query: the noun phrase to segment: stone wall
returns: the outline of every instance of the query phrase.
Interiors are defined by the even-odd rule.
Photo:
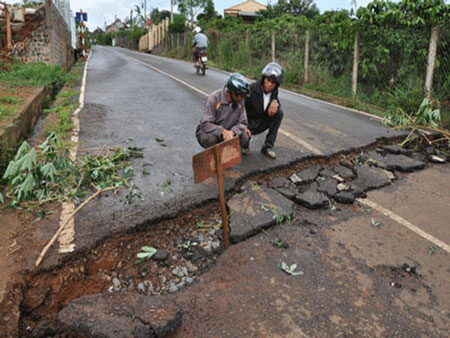
[[[71,33],[65,21],[51,0],[46,0],[44,6],[35,14],[39,16],[42,23],[37,29],[32,32],[30,37],[14,45],[14,53],[21,61],[28,62],[42,62],[53,65],[60,65],[65,68],[69,68],[74,62],[74,53],[71,44]]]

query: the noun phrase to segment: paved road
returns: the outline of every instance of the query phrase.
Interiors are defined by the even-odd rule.
[[[191,162],[192,155],[202,150],[195,140],[195,128],[201,117],[207,94],[224,85],[229,74],[210,69],[206,76],[197,75],[190,63],[131,51],[118,48],[94,47],[88,67],[84,109],[80,113],[80,149],[100,148],[106,145],[136,146],[144,148],[144,158],[132,162],[136,173],[134,181],[142,191],[144,199],[127,206],[124,202],[126,192],[97,199],[75,217],[75,240],[76,250],[85,249],[102,238],[116,231],[122,231],[145,222],[172,215],[217,196],[217,189],[213,180],[194,186]],[[251,144],[252,153],[244,159],[241,164],[226,172],[226,189],[232,188],[236,181],[252,173],[263,171],[286,165],[311,155],[330,154],[370,144],[381,138],[390,137],[400,134],[384,127],[372,118],[359,113],[282,90],[280,97],[286,116],[275,148],[279,156],[276,161],[268,160],[259,153],[263,140],[263,136],[256,137]],[[162,138],[167,147],[155,141]],[[47,260],[47,264],[52,264],[52,260]],[[151,174],[144,175],[144,170]]]

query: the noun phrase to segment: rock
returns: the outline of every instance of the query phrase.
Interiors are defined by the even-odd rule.
[[[398,145],[387,145],[382,147],[382,149],[386,151],[385,152],[393,154],[401,154],[408,155],[412,154],[413,150],[404,148]]]
[[[340,175],[336,174],[332,176],[332,178],[339,182],[344,182],[344,180]]]
[[[318,182],[318,191],[326,193],[327,196],[330,197],[334,196],[337,192],[337,182],[335,179],[331,178],[327,178],[324,180],[322,180]]]
[[[101,293],[101,294],[85,296],[74,300],[67,305],[57,316],[57,324],[59,332],[78,337],[162,337],[174,332],[181,322],[182,316],[182,311],[176,304],[167,297],[142,295],[138,293]]]
[[[168,251],[163,249],[158,249],[156,253],[152,256],[153,259],[157,261],[165,261],[168,256]]]
[[[271,226],[291,215],[293,202],[283,196],[276,191],[259,185],[257,189],[251,188],[235,195],[228,200],[227,204],[231,213],[230,222],[230,240],[234,243],[239,242],[259,232],[263,229]]]
[[[339,163],[341,164],[339,165],[346,167],[350,169],[353,167],[353,163],[348,159],[344,158],[345,159],[341,159]],[[341,175],[342,177],[342,174]]]
[[[443,157],[434,155],[432,155],[429,157],[429,161],[435,163],[445,163],[446,161],[447,160]]]
[[[188,270],[190,273],[194,273],[194,272],[198,271],[198,267],[193,264],[192,262],[188,261],[186,261],[186,266]],[[219,245],[220,247],[220,242]]]
[[[299,194],[295,196],[295,201],[304,206],[311,209],[317,209],[324,208],[328,206],[330,201],[329,200],[325,194],[314,189],[311,189]]]
[[[326,178],[331,177],[333,177],[335,174],[336,173],[332,171],[327,167],[325,168],[324,168],[320,171],[319,175]]]
[[[112,281],[115,289],[119,289],[121,285],[121,284],[120,280],[116,277],[114,277]]]
[[[351,190],[351,185],[347,183],[341,183],[337,185],[337,190],[340,191],[347,191]]]
[[[171,272],[174,275],[181,278],[181,277],[185,276],[184,271],[179,267],[174,268]]]
[[[425,167],[425,163],[422,161],[402,155],[387,154],[384,158],[386,165],[386,169],[392,171],[390,168],[394,168],[402,172],[410,172],[423,169]]]
[[[387,175],[386,171],[380,168],[373,167],[359,166],[355,166],[354,168],[357,175],[357,179],[351,182],[352,189],[355,190],[353,186],[358,186],[362,188],[363,191],[379,188],[390,184],[391,182],[389,175]],[[402,154],[397,156],[403,156]]]
[[[145,292],[146,291],[145,287],[143,283],[139,283],[137,287],[138,290],[142,292]]]
[[[292,183],[296,184],[300,184],[303,183],[302,179],[296,174],[295,173],[290,176],[289,175],[289,179]]]
[[[421,161],[425,161],[427,157],[427,156],[421,153],[417,152],[413,152],[411,155],[411,158]]]
[[[355,198],[359,197],[363,195],[365,190],[362,186],[357,183],[353,182],[350,183],[351,189],[351,191],[350,191]]]
[[[375,166],[382,168],[385,168],[389,170],[394,170],[395,167],[389,168],[387,168],[385,162],[385,158],[381,155],[375,151],[369,151],[367,154],[368,158],[369,159],[365,162],[370,165]]]
[[[193,278],[189,277],[185,277],[185,282],[188,286],[189,285],[193,283]]]
[[[342,203],[346,203],[351,204],[354,202],[355,198],[355,197],[352,193],[343,191],[334,195],[334,198],[337,202]]]
[[[316,180],[322,167],[317,165],[314,165],[307,168],[296,173],[297,175],[301,180],[301,184],[305,184],[310,183]]]
[[[170,288],[168,289],[170,293],[174,293],[178,291],[179,289],[176,285],[172,284],[168,287]]]
[[[274,189],[280,188],[284,188],[289,187],[289,186],[291,183],[289,180],[283,177],[276,177],[271,181],[269,182],[268,187]],[[293,183],[295,183],[294,181]]]

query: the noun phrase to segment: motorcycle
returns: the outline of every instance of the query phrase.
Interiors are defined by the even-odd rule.
[[[197,73],[202,73],[202,75],[205,75],[207,67],[207,54],[206,50],[202,51],[201,51],[198,56],[197,59],[195,66],[197,71]]]

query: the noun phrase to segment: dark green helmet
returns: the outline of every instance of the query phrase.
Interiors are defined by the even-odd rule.
[[[229,76],[229,77],[226,84],[226,87],[230,93],[234,93],[237,95],[243,94],[241,95],[248,96],[249,94],[249,84],[246,78],[242,75],[238,73],[234,73]]]
[[[278,63],[274,62],[271,62],[266,65],[262,71],[262,76],[263,78],[267,77],[268,78],[272,81],[278,83],[276,84],[281,85],[283,80],[283,72],[282,68]]]

